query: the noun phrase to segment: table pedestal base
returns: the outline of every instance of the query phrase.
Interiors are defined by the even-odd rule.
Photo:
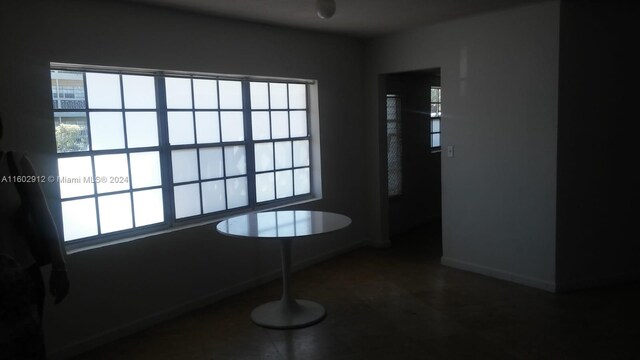
[[[300,328],[313,325],[319,322],[325,317],[326,313],[324,307],[316,302],[305,300],[283,299],[284,300],[275,301],[264,304],[254,309],[251,314],[252,321],[258,325],[268,328],[281,329],[287,329]]]

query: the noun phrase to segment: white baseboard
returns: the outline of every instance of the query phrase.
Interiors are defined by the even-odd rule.
[[[484,275],[516,283],[523,285],[540,289],[551,292],[556,292],[557,286],[555,282],[551,282],[514,273],[498,269],[475,264],[443,256],[441,259],[441,264],[447,266]]]
[[[53,349],[50,353],[48,359],[53,360],[61,360],[70,358],[114,341],[120,338],[130,335],[184,314],[212,304],[220,300],[274,280],[281,277],[281,270],[278,269],[249,280],[244,281],[198,299],[192,300],[171,308],[131,322],[127,324],[87,338],[73,344],[57,349]],[[337,249],[292,264],[293,271],[297,271],[310,266],[367,245],[369,243],[364,241]]]

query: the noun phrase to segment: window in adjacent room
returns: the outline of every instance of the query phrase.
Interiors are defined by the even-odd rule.
[[[441,118],[442,111],[441,104],[441,88],[433,86],[430,89],[430,133],[430,142],[432,151],[439,151],[441,146],[440,140]]]
[[[400,195],[402,191],[402,145],[401,100],[400,96],[392,94],[387,94],[386,100],[387,144],[387,158],[388,180],[388,196]]]
[[[52,63],[51,80],[64,241],[120,238],[171,227],[184,221],[213,219],[226,214],[278,206],[311,197],[311,135],[309,129],[309,81],[287,81],[279,79],[253,79],[210,75],[82,67]]]

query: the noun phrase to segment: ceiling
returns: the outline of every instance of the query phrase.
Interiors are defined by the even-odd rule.
[[[120,0],[129,2],[142,3],[212,15],[278,25],[337,33],[359,37],[372,37],[391,33],[420,25],[430,24],[482,12],[516,6],[541,0],[336,0],[336,14],[330,19],[322,20],[316,15],[315,0]]]

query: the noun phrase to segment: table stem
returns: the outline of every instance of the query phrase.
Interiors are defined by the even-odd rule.
[[[291,295],[290,291],[291,285],[291,258],[292,240],[289,238],[282,238],[281,241],[281,253],[283,281],[283,286],[282,301],[288,305],[292,304],[295,301]]]

